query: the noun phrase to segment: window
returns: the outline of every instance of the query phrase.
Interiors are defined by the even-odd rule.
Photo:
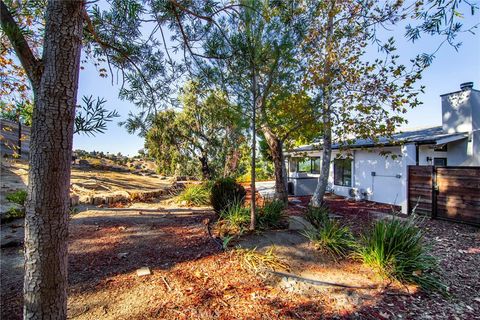
[[[317,174],[321,173],[320,172],[321,165],[320,162],[321,157],[316,157],[318,158],[312,158],[312,168],[311,172]]]
[[[313,157],[311,158],[295,158],[291,160],[291,164],[290,169],[291,172],[297,172],[312,173],[316,174],[320,173],[320,157]]]
[[[447,144],[442,144],[444,145],[438,145],[434,147],[434,151],[441,152],[446,152],[448,151]]]
[[[352,164],[352,160],[350,159],[335,159],[334,162],[334,184],[340,186],[352,187],[352,172],[351,168]]]
[[[433,163],[434,166],[447,166],[447,158],[434,158]]]
[[[306,158],[298,162],[297,169],[298,172],[310,172],[311,170],[311,162],[310,158]]]

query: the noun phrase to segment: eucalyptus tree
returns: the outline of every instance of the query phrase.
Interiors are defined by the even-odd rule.
[[[154,118],[146,136],[146,146],[149,154],[157,160],[160,169],[164,170],[166,174],[178,174],[177,166],[194,169],[200,164],[202,179],[207,180],[224,175],[226,169],[229,155],[243,139],[244,125],[240,108],[229,101],[224,93],[220,90],[202,88],[198,82],[188,81],[180,97],[180,110],[176,111],[172,110],[160,111]],[[179,168],[181,172],[185,168]]]

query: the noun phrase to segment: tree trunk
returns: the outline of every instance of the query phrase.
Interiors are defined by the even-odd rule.
[[[274,166],[275,180],[275,198],[285,203],[289,202],[288,201],[288,195],[286,183],[285,168],[284,162],[283,147],[283,142],[267,127],[263,125],[262,131],[268,144],[270,153],[273,159]]]
[[[321,170],[317,185],[314,193],[311,199],[310,205],[314,207],[318,207],[322,204],[328,183],[328,180],[330,171],[330,167],[332,148],[332,141],[331,128],[327,125],[324,129],[323,139],[324,137],[323,146],[322,159]]]
[[[66,319],[67,307],[67,249],[70,173],[74,118],[77,95],[82,33],[82,19],[83,1],[52,1],[48,3],[46,11],[46,23],[43,56],[43,72],[38,86],[34,86],[35,100],[30,148],[30,162],[28,196],[26,204],[25,233],[24,319]]]
[[[333,79],[332,70],[332,64],[334,63],[335,59],[332,36],[333,37],[336,0],[331,0],[329,9],[326,36],[326,60],[323,72],[324,74],[324,80],[322,87],[322,110],[323,115],[322,119],[323,123],[323,155],[322,159],[321,172],[319,177],[317,186],[311,200],[310,204],[316,208],[322,204],[326,190],[330,171],[330,167],[332,147],[332,118],[331,113],[332,111],[330,85]]]
[[[250,218],[250,223],[249,230],[255,230],[256,224],[256,190],[255,186],[256,174],[256,113],[257,103],[255,67],[254,65],[252,68],[252,131],[252,144],[251,174],[251,195]]]
[[[206,156],[202,155],[199,159],[201,163],[202,169],[202,176],[203,180],[207,181],[211,179],[211,171],[208,163],[208,159]]]
[[[20,115],[17,120],[18,120],[18,145],[17,143],[18,149],[18,155],[20,159],[22,155],[22,125],[20,117]]]

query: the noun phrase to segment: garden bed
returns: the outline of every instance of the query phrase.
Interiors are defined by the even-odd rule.
[[[474,319],[480,306],[480,232],[475,228],[442,221],[427,220],[422,226],[432,246],[432,253],[440,259],[443,280],[450,288],[451,297],[422,293],[412,286],[406,287],[379,279],[373,271],[356,261],[346,260],[336,261],[315,251],[302,236],[287,230],[278,230],[249,235],[244,239],[262,251],[279,240],[285,248],[278,245],[275,250],[278,256],[290,265],[290,270],[284,271],[304,279],[339,284],[362,288],[344,288],[307,283],[294,277],[265,273],[257,274],[246,268],[235,251],[223,252],[206,231],[203,221],[216,216],[209,208],[185,208],[163,202],[129,204],[118,208],[102,208],[92,207],[74,216],[71,221],[69,247],[69,317],[76,319],[277,319],[316,319],[320,318],[353,319]],[[22,257],[20,243],[14,246],[2,247],[2,319],[21,319]],[[343,206],[338,199],[338,220],[347,224],[359,232],[369,227],[375,216],[351,209],[341,212],[342,207],[352,208],[347,202]],[[15,221],[1,226],[2,244],[15,239],[22,242],[22,222]],[[137,269],[148,266],[152,275],[137,276]],[[289,212],[300,208],[290,205]]]

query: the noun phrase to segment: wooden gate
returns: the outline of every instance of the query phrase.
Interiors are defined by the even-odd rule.
[[[408,198],[409,212],[415,209],[415,213],[431,215],[434,218],[456,221],[476,225],[480,225],[480,167],[445,167],[423,166],[409,166],[408,185]]]

